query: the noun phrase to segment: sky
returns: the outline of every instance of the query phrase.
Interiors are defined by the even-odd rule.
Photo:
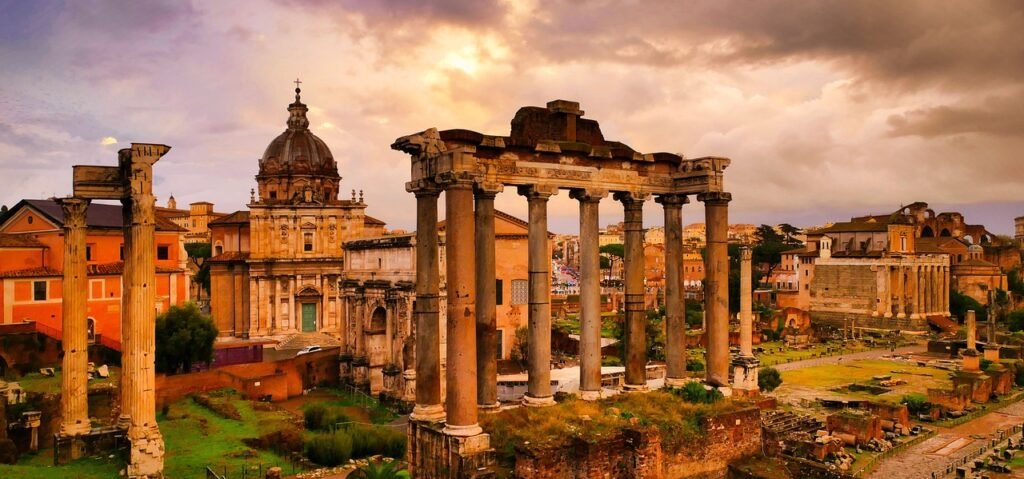
[[[689,1],[437,0],[39,1],[0,0],[0,204],[71,193],[71,164],[115,164],[117,150],[135,142],[167,143],[173,149],[155,167],[155,190],[161,205],[173,193],[179,204],[209,200],[223,213],[245,208],[263,150],[283,130],[296,78],[300,78],[312,130],[329,144],[343,177],[341,191],[363,190],[369,213],[396,228],[413,228],[415,198],[403,189],[409,175],[409,157],[388,147],[395,138],[432,127],[469,129],[489,134],[508,134],[510,121],[518,107],[560,99],[579,101],[586,117],[599,121],[606,138],[625,142],[638,151],[730,157],[724,187],[733,194],[730,222],[807,225],[893,211],[914,201],[927,201],[938,211],[957,210],[996,233],[1013,234],[1013,217],[1024,215],[1024,3],[1013,1],[693,0]],[[550,200],[550,230],[576,232],[578,205],[564,193]],[[525,218],[526,200],[507,189],[497,200],[497,208]],[[621,206],[607,199],[601,206],[603,224],[621,220]],[[685,223],[702,221],[702,204],[695,201],[683,208]],[[661,225],[660,205],[645,206],[645,224]]]

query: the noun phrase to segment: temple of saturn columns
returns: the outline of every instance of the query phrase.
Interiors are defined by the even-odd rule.
[[[133,143],[130,148],[119,150],[119,166],[74,166],[73,197],[60,199],[65,219],[65,249],[63,278],[62,369],[60,438],[71,445],[72,457],[81,449],[80,439],[91,431],[87,401],[88,361],[86,300],[89,294],[86,274],[86,213],[92,199],[116,199],[122,202],[124,221],[124,288],[122,308],[122,375],[120,385],[120,412],[118,426],[126,431],[131,446],[127,474],[129,478],[162,478],[164,445],[156,420],[154,387],[155,377],[155,272],[154,260],[155,200],[152,191],[152,166],[171,148],[165,145]]]
[[[489,464],[489,438],[478,425],[478,411],[491,409],[497,404],[495,310],[494,287],[494,198],[508,186],[527,200],[529,214],[528,355],[528,390],[522,402],[529,407],[543,407],[554,403],[550,377],[550,259],[547,247],[547,202],[562,189],[579,202],[582,268],[581,293],[580,395],[587,400],[601,397],[598,213],[601,200],[609,197],[623,208],[625,220],[625,391],[641,391],[647,388],[642,207],[651,198],[662,206],[665,217],[666,242],[667,384],[680,384],[685,376],[686,362],[682,274],[682,208],[692,195],[704,203],[707,229],[705,304],[708,332],[706,382],[717,387],[729,386],[727,212],[731,194],[723,190],[724,171],[731,160],[715,157],[688,159],[672,153],[639,153],[623,143],[605,140],[596,121],[584,118],[577,102],[555,100],[542,107],[523,107],[515,114],[509,136],[494,136],[461,129],[440,131],[432,129],[400,138],[391,147],[411,155],[412,176],[406,187],[417,200],[416,258],[416,400],[409,427],[409,463],[417,478],[470,477]],[[447,316],[443,323],[439,315],[439,252],[437,224],[437,201],[445,193],[446,230]],[[440,325],[447,327],[445,399],[442,405]]]

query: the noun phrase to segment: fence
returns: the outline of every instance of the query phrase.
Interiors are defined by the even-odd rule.
[[[911,447],[915,446],[933,437],[937,434],[934,430],[930,430],[908,441],[902,443],[867,460],[859,469],[852,474],[857,477],[865,477],[873,472],[883,460],[903,452]]]
[[[206,479],[263,479],[266,469],[273,467],[262,463],[257,463],[230,466],[224,465],[219,466],[209,465],[205,467],[205,475]],[[296,471],[294,464],[291,471],[294,475]]]

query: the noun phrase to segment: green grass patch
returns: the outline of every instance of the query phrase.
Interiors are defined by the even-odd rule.
[[[53,376],[45,376],[37,372],[30,373],[23,376],[15,381],[24,389],[29,392],[35,392],[53,394],[59,394],[61,390],[61,380],[62,376],[61,372],[58,368]],[[116,385],[117,383],[116,378],[120,372],[116,367],[110,367],[110,374],[108,378],[96,378],[88,381],[90,387],[107,384]]]
[[[15,465],[6,465],[0,464],[0,477],[7,478],[62,479],[106,479],[119,477],[119,470],[123,467],[118,458],[84,458],[62,466],[54,466],[52,450],[46,450],[34,455],[23,455]]]

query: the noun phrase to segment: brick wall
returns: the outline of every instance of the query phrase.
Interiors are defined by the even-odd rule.
[[[520,479],[641,479],[685,478],[706,479],[728,478],[728,463],[760,453],[761,447],[761,424],[759,408],[750,408],[706,418],[701,421],[702,438],[695,443],[685,445],[677,451],[665,451],[658,430],[650,429],[627,430],[596,443],[577,441],[566,447],[545,449],[524,447],[517,450],[515,476]]]

